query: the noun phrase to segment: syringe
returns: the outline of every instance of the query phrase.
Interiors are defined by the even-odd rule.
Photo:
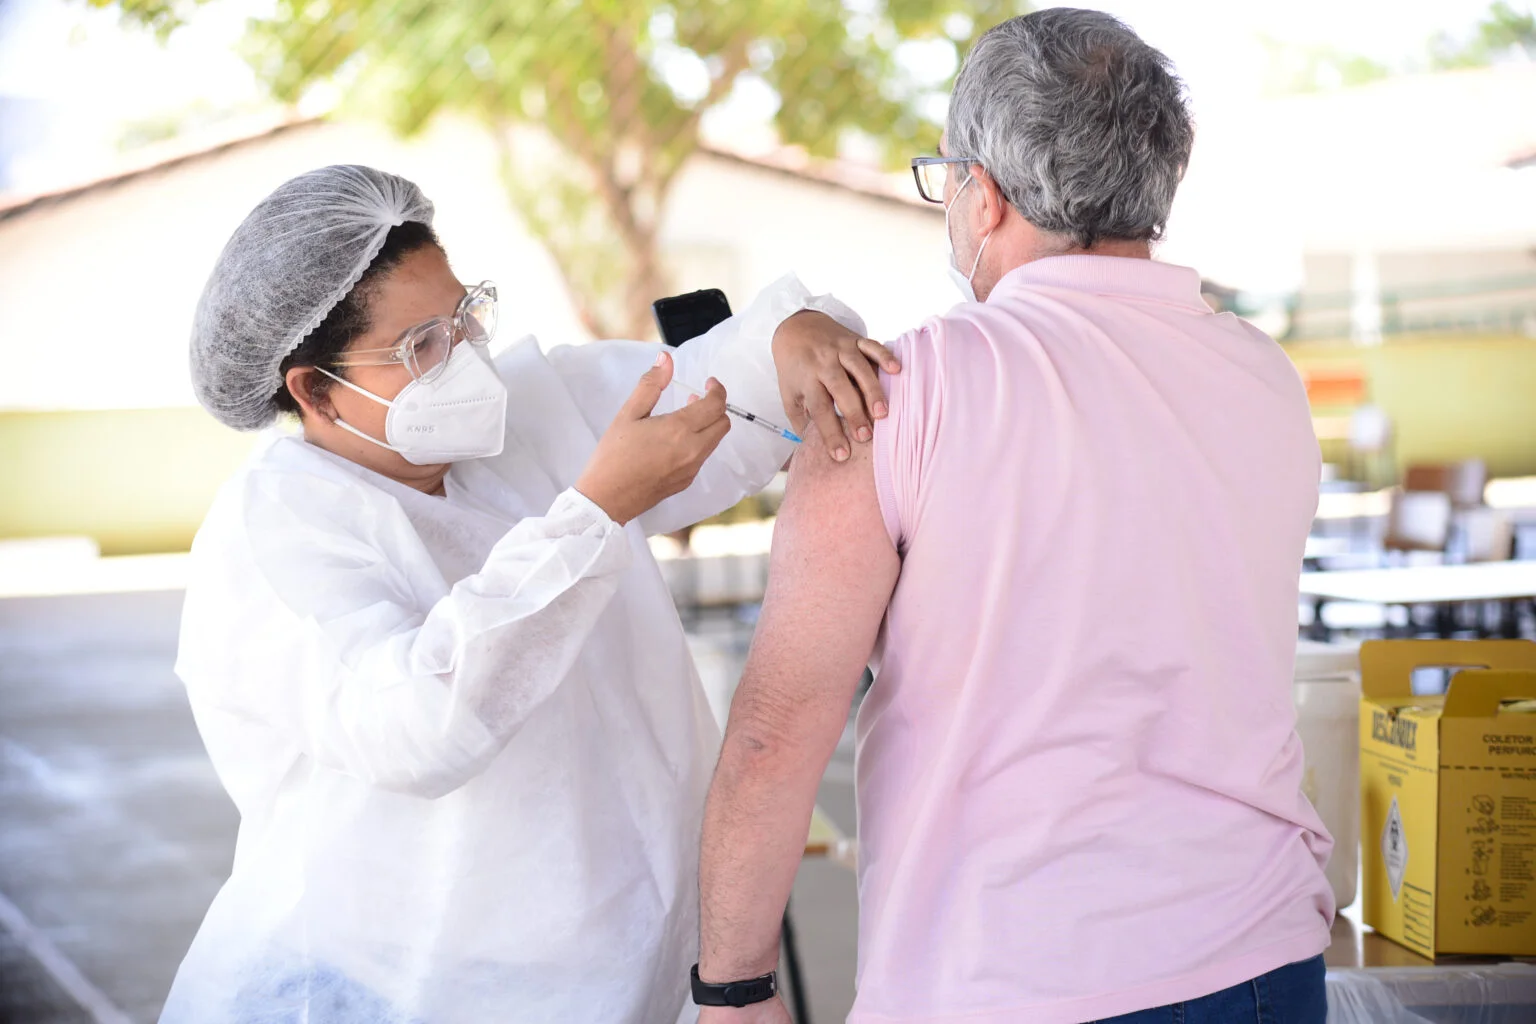
[[[797,444],[802,443],[802,438],[791,431],[744,409],[728,403],[726,407],[728,413],[752,423]],[[689,384],[680,381],[674,378],[672,384],[701,398],[708,397],[706,392]]]

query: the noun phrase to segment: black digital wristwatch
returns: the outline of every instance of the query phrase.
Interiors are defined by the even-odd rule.
[[[693,1003],[700,1006],[722,1006],[738,1008],[762,1002],[772,998],[777,994],[776,971],[758,978],[721,984],[706,983],[701,981],[697,963],[690,971]]]

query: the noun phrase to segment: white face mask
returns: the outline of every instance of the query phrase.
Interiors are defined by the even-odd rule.
[[[399,454],[413,465],[433,465],[499,455],[505,444],[507,390],[482,347],[465,342],[454,346],[441,373],[428,384],[412,379],[391,402],[321,368],[329,378],[389,408],[385,429],[387,444],[337,418],[336,424],[355,435]]]
[[[981,243],[969,274],[963,273],[960,269],[954,253],[953,237],[950,231],[950,212],[965,188],[975,180],[973,175],[969,175],[957,191],[955,195],[945,207],[946,227],[946,235],[950,243],[947,272],[950,278],[963,297],[965,302],[972,303],[978,301],[974,291],[973,280],[979,266],[980,260],[992,233],[990,230]]]

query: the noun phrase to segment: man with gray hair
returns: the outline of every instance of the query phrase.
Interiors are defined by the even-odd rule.
[[[1305,796],[1291,700],[1297,574],[1316,501],[1319,458],[1304,390],[1284,352],[1258,329],[1203,305],[1196,271],[1151,260],[1190,153],[1194,128],[1168,59],[1111,16],[1054,8],[1004,23],[982,37],[957,78],[941,155],[913,161],[923,198],[945,204],[954,271],[968,301],[898,340],[904,372],[886,382],[891,413],[845,463],[816,457],[817,437],[796,460],[776,533],[770,587],[711,790],[702,843],[702,956],[693,981],[704,1024],[788,1021],[773,992],[780,926],[816,792],[867,660],[877,675],[856,722],[860,930],[856,1024],[1073,1024],[1083,1021],[1318,1024],[1326,1018],[1322,959],[1335,909],[1323,870],[1332,842]]]

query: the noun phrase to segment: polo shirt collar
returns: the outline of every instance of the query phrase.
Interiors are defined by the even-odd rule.
[[[990,295],[1005,295],[1016,290],[1028,290],[1041,287],[1061,288],[1101,295],[1149,300],[1189,307],[1209,313],[1210,308],[1202,297],[1200,276],[1194,269],[1140,258],[1088,255],[1067,255],[1042,258],[1015,268],[1001,278]]]

